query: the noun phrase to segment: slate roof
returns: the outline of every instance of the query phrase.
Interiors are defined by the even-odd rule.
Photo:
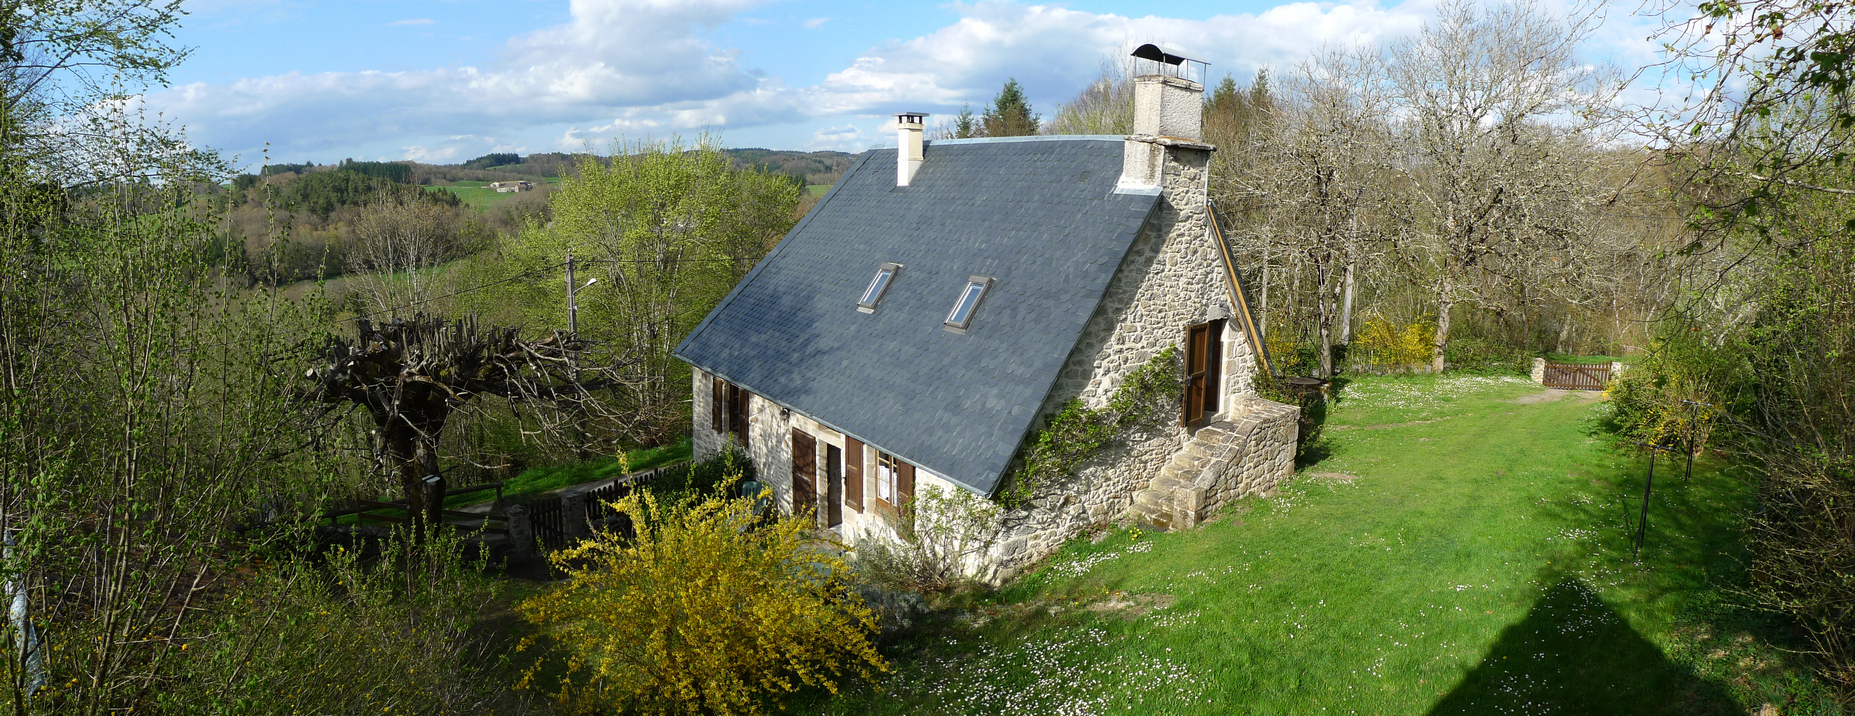
[[[1158,200],[1158,195],[1113,193],[1122,168],[1122,138],[1115,136],[936,141],[926,144],[923,164],[908,187],[896,188],[896,149],[866,151],[826,196],[677,348],[677,357],[983,495],[991,495],[1131,244]],[[963,335],[942,330],[943,321],[972,274],[995,278]],[[904,265],[873,314],[856,311],[860,295],[884,261]]]

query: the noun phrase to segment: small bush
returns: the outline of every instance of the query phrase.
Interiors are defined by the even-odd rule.
[[[164,708],[191,714],[327,714],[394,713],[471,714],[509,711],[517,702],[496,670],[495,644],[469,633],[499,593],[498,582],[483,575],[484,561],[467,558],[460,537],[442,533],[416,545],[401,534],[385,541],[379,559],[365,559],[354,549],[338,546],[312,558],[287,557],[274,563],[261,562],[216,608],[223,614],[212,637],[189,642],[179,652],[189,659],[190,679],[163,692]]]
[[[689,497],[715,494],[718,490],[756,479],[756,471],[753,461],[737,446],[731,444],[728,449],[697,462],[669,468],[660,473],[651,483],[650,488],[660,502],[671,503]]]
[[[635,539],[606,532],[549,558],[568,577],[563,587],[520,604],[519,613],[542,628],[569,654],[567,673],[560,683],[557,699],[576,712],[764,714],[771,700],[809,685],[834,692],[847,676],[869,677],[888,668],[870,640],[877,623],[850,583],[850,567],[833,545],[817,541],[811,526],[800,520],[784,520],[760,527],[752,511],[753,497],[727,499],[715,493],[662,504],[647,490],[617,501],[618,509],[633,516]],[[532,685],[538,665],[524,682]]]
[[[903,505],[897,518],[891,520],[892,534],[871,536],[860,540],[856,547],[856,566],[872,583],[884,587],[920,592],[944,591],[962,585],[973,575],[968,573],[996,540],[1002,510],[999,505],[964,490],[945,491],[925,485],[916,497]]]

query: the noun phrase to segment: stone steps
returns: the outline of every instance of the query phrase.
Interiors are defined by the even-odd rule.
[[[1234,431],[1228,423],[1218,423],[1198,429],[1186,444],[1145,488],[1136,493],[1127,514],[1136,522],[1164,529],[1171,529],[1177,526],[1190,527],[1196,520],[1194,515],[1182,520],[1180,515],[1176,514],[1175,503],[1181,493],[1191,488],[1199,476],[1216,457]]]

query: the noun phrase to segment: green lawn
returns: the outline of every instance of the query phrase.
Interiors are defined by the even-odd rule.
[[[806,185],[805,189],[812,197],[822,197],[828,192],[832,185],[824,184],[826,185]]]
[[[627,472],[616,458],[603,458],[583,463],[529,469],[504,482],[502,493],[504,500],[515,499],[577,484],[623,475]],[[634,472],[690,460],[692,443],[686,439],[679,443],[630,451],[627,455],[630,471]],[[497,493],[493,491],[480,491],[457,495],[448,495],[444,501],[446,509],[456,509],[492,501]],[[405,516],[400,510],[376,510],[373,514],[396,517]],[[359,517],[346,515],[336,519],[339,524],[354,524]],[[401,499],[397,494],[382,501]]]
[[[505,499],[544,492],[569,486],[626,474],[627,465],[631,473],[689,460],[692,453],[692,442],[686,438],[681,442],[654,448],[634,450],[627,454],[627,464],[621,464],[616,458],[604,458],[581,463],[528,469],[505,482],[503,493]]]
[[[1456,714],[1743,714],[1771,701],[1785,714],[1838,713],[1824,691],[1767,639],[1784,631],[1731,605],[1721,589],[1740,582],[1733,511],[1749,497],[1744,485],[1706,461],[1685,484],[1676,470],[1658,470],[1647,548],[1639,562],[1630,557],[1631,524],[1642,496],[1645,458],[1618,450],[1596,424],[1607,407],[1588,393],[1549,400],[1524,378],[1451,376],[1367,377],[1344,387],[1328,421],[1324,457],[1272,497],[1245,499],[1200,529],[1166,534],[1113,531],[1098,542],[1080,538],[1035,572],[895,648],[895,674],[798,708],[809,713],[1066,714]]]
[[[515,193],[498,193],[489,187],[490,182],[480,181],[458,181],[438,188],[449,191],[455,194],[469,206],[479,210],[485,210],[494,204],[515,196]],[[557,185],[561,179],[557,177],[536,178],[532,176],[529,181],[541,184]]]

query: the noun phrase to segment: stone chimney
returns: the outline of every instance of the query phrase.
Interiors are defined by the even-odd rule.
[[[926,113],[914,112],[905,112],[896,114],[897,134],[897,187],[908,187],[912,179],[924,161],[924,141]]]
[[[1206,63],[1168,53],[1149,43],[1136,49],[1132,54],[1136,59],[1134,132],[1125,139],[1123,173],[1117,188],[1123,190],[1149,190],[1159,186],[1167,148],[1175,146],[1210,150],[1210,146],[1202,143],[1203,83]]]

